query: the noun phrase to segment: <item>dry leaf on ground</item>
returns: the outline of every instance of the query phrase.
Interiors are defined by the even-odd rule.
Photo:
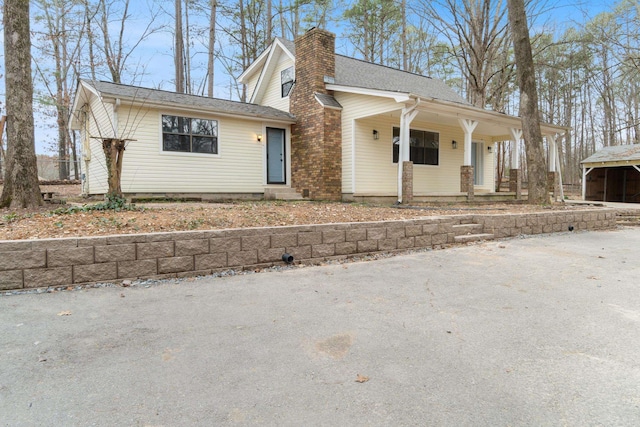
[[[362,374],[357,374],[357,378],[356,378],[355,382],[362,383],[369,381],[369,377],[361,375]]]

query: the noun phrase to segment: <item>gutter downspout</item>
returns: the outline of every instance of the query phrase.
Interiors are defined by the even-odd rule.
[[[402,109],[400,121],[400,136],[399,145],[398,168],[398,181],[397,200],[396,204],[401,204],[403,196],[402,186],[403,168],[403,163],[405,160],[410,158],[410,152],[409,148],[410,140],[410,124],[418,113],[416,109],[421,102],[421,98],[417,98],[415,104],[408,108],[406,107]]]

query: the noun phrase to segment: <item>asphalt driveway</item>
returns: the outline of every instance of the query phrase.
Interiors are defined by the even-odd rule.
[[[290,269],[279,272],[163,283],[149,287],[108,288],[35,295],[0,296],[0,426],[26,426],[390,425],[497,426],[532,425],[640,425],[640,228],[614,231],[564,234],[518,239],[398,256],[382,260]]]

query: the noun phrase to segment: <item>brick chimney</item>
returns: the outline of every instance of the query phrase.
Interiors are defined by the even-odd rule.
[[[290,112],[296,116],[297,122],[292,128],[291,148],[292,178],[292,186],[297,190],[315,200],[342,200],[342,155],[341,110],[334,105],[328,107],[317,99],[317,94],[333,96],[332,92],[326,90],[325,78],[333,79],[335,75],[335,35],[327,31],[314,28],[295,40],[296,55],[295,66],[295,85],[290,97]]]

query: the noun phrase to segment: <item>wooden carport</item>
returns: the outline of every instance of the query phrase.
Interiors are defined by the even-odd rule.
[[[640,203],[640,144],[630,145],[605,147],[581,162],[583,171],[582,188],[582,200],[594,201]]]

